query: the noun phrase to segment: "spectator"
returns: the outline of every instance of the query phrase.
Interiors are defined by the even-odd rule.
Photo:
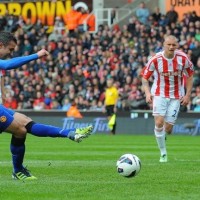
[[[91,13],[88,19],[88,23],[87,21],[88,26],[88,30],[91,31],[95,31],[95,25],[96,21],[95,16],[93,13]],[[89,12],[88,10],[87,12]]]
[[[3,31],[5,26],[6,26],[7,22],[7,20],[5,16],[0,15],[0,31]]]
[[[33,109],[36,110],[41,110],[45,109],[44,97],[43,97],[41,92],[39,91],[37,91],[35,101],[34,99],[33,105]]]
[[[50,35],[49,34],[48,41],[52,41],[56,42],[61,41],[62,37],[62,35],[58,29],[57,29],[53,30],[53,31]]]
[[[54,99],[51,103],[50,108],[51,106],[51,109],[57,110],[61,110],[62,108],[59,102],[58,101]]]
[[[76,106],[75,102],[72,102],[71,106],[67,112],[66,115],[67,113],[67,117],[82,118],[83,117],[80,112]]]
[[[200,86],[198,86],[195,91],[196,93],[196,94],[192,100],[192,108],[194,111],[195,107],[197,112],[197,109],[199,112],[198,108],[199,109],[200,93]]]
[[[63,111],[68,111],[71,106],[71,104],[68,98],[66,98],[62,101],[64,101],[62,108]]]
[[[129,23],[127,29],[133,36],[135,32],[135,28],[137,21],[137,20],[135,16],[133,16],[133,17],[129,19]]]
[[[4,104],[4,105],[6,108],[17,109],[18,105],[17,100],[14,98],[12,93],[10,92],[12,91],[7,91],[6,94],[6,98]]]
[[[118,7],[116,7],[112,9],[111,14],[111,21],[110,21],[112,25],[116,19],[116,12],[118,12],[117,8],[118,10]]]
[[[7,25],[5,29],[8,31],[13,32],[15,32],[19,26],[18,27],[17,20],[18,20],[16,16],[12,15],[8,15],[6,16],[7,18]]]
[[[22,50],[22,54],[24,55],[28,55],[32,53],[32,46],[29,41],[29,40],[26,39],[24,42],[24,45]]]
[[[139,8],[137,8],[136,13],[136,15],[139,21],[143,24],[147,25],[148,21],[148,17],[150,16],[150,13],[144,2],[141,2]]]
[[[70,36],[74,36],[75,29],[77,29],[78,25],[78,21],[80,18],[82,14],[82,13],[76,10],[72,7],[71,9],[66,15],[65,20],[64,18],[66,25],[67,23],[67,27],[70,33]]]
[[[195,103],[196,104],[194,108],[194,112],[200,112],[200,99],[197,99]]]
[[[175,10],[174,6],[171,6],[170,10],[166,13],[166,18],[168,19],[168,23],[171,24],[172,23],[176,23],[178,19],[178,14]]]
[[[78,29],[80,33],[82,33],[88,30],[88,25],[87,24],[89,15],[90,15],[88,11],[83,8],[81,8],[81,12],[82,14],[78,20]]]
[[[58,34],[62,34],[64,32],[65,28],[64,24],[60,17],[58,15],[55,19],[54,28],[54,30],[56,30],[60,33]]]
[[[22,28],[24,28],[22,29],[26,32],[28,32],[32,29],[33,25],[31,22],[31,19],[27,19],[25,23]]]
[[[194,23],[200,20],[200,18],[198,15],[197,17],[196,11],[192,11],[192,12],[189,18],[189,21]]]
[[[163,27],[164,27],[168,24],[168,20],[166,16],[165,15],[161,15],[161,19],[159,21],[159,25]]]
[[[40,35],[40,37],[43,33],[40,31],[44,29],[42,29],[43,27],[43,26],[40,19],[38,17],[36,24],[34,26],[35,31],[36,29],[36,33],[42,34]]]
[[[93,99],[91,103],[90,110],[93,111],[99,111],[97,110],[102,111],[98,109],[97,100],[95,99]]]
[[[197,62],[197,61],[200,56],[200,42],[199,41],[195,41],[194,48],[192,50],[192,61],[194,64],[195,66]]]
[[[154,21],[156,25],[158,25],[160,20],[161,20],[161,15],[159,7],[157,7],[156,6],[155,11],[152,15]]]

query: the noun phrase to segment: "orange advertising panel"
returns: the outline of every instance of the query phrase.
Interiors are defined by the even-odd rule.
[[[77,8],[82,6],[83,7],[89,8],[91,11],[92,7],[92,0],[84,0],[80,1],[76,0],[68,0],[62,1],[56,0],[58,1],[45,1],[33,2],[19,3],[15,2],[9,3],[0,3],[0,15],[6,15],[7,13],[10,15],[22,16],[24,20],[31,19],[31,23],[35,23],[39,18],[43,24],[50,26],[54,25],[54,21],[56,16],[59,16],[65,23],[66,21],[66,14],[70,11],[72,6],[76,7]]]
[[[166,12],[169,11],[171,6],[174,6],[175,7],[175,11],[178,12],[179,17],[180,21],[183,17],[183,14],[186,13],[194,11],[196,11],[197,15],[200,16],[200,0],[165,0],[166,4]]]
[[[37,2],[17,3],[0,3],[0,15],[5,15],[8,11],[8,14],[12,14],[18,16],[22,16],[25,21],[28,18],[30,18],[32,23],[34,23],[39,19],[40,19],[42,23],[50,26],[54,24],[54,20],[56,16],[60,16],[63,20],[66,13],[70,12],[71,6],[71,0],[68,0],[64,1],[49,1]]]

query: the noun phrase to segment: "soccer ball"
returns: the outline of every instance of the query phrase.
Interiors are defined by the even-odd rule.
[[[141,162],[140,160],[136,155],[132,154],[125,154],[121,156],[117,162],[117,172],[121,175],[125,177],[133,177],[137,175],[140,171],[141,167]]]

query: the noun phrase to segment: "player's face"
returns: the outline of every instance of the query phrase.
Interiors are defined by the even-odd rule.
[[[107,87],[111,87],[113,83],[113,80],[112,79],[108,79],[107,82]]]
[[[10,57],[11,57],[14,50],[16,46],[16,43],[14,41],[10,41],[8,45],[6,45],[6,46],[1,43],[0,44],[0,58],[3,59]]]
[[[166,39],[165,43],[164,41],[164,46],[165,56],[167,56],[167,58],[172,58],[174,55],[174,51],[177,49],[178,45],[176,40],[172,38],[167,38],[169,39]]]

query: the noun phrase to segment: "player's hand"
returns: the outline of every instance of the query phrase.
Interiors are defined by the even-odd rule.
[[[2,94],[2,100],[1,100],[3,104],[5,103],[6,99],[6,95],[4,94]]]
[[[190,96],[186,95],[184,96],[180,99],[181,105],[182,105],[186,106],[190,101]]]
[[[106,113],[106,108],[104,106],[102,109],[103,114],[104,113]]]
[[[49,55],[49,52],[44,49],[41,50],[37,52],[39,58],[41,58],[41,57]]]
[[[146,94],[146,103],[152,103],[152,97],[151,93],[147,93],[149,94]]]

